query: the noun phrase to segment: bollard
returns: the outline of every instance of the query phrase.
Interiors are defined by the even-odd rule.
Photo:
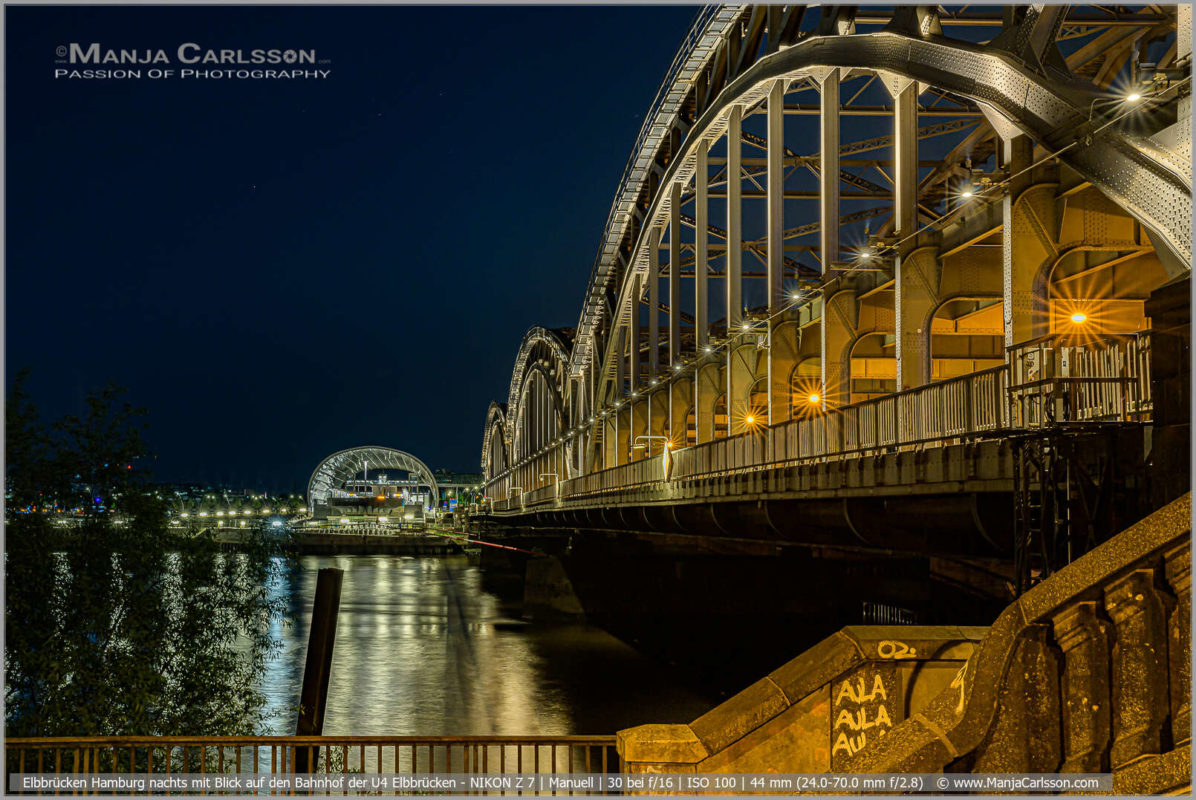
[[[343,569],[323,568],[318,571],[318,576],[301,695],[301,704],[295,734],[302,736],[321,736],[322,731],[332,659],[343,574]],[[314,772],[318,763],[319,747],[296,746],[294,761],[295,772]]]

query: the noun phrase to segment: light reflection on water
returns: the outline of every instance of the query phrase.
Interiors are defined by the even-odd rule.
[[[689,722],[707,710],[711,704],[677,685],[674,675],[599,629],[584,625],[524,624],[496,596],[483,589],[481,568],[464,556],[304,556],[300,567],[279,590],[289,591],[296,624],[278,628],[285,644],[282,654],[270,663],[262,686],[268,697],[271,733],[293,733],[300,693],[317,572],[320,567],[340,567],[344,574],[324,729],[325,735],[529,735],[612,734],[619,729],[645,723]]]

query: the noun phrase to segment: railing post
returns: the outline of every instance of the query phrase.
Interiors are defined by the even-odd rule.
[[[1111,583],[1105,590],[1105,605],[1116,630],[1112,664],[1113,688],[1113,742],[1109,765],[1116,770],[1143,755],[1162,753],[1163,725],[1168,713],[1169,687],[1167,671],[1167,653],[1166,620],[1163,599],[1154,587],[1154,569],[1138,569]]]
[[[997,714],[986,743],[978,750],[973,772],[992,772],[1043,773],[1056,771],[1061,761],[1059,670],[1058,661],[1049,642],[1049,629],[1044,625],[1030,624],[1024,631],[1015,646],[1012,662],[1000,686]]]
[[[1064,654],[1063,693],[1063,742],[1065,759],[1059,771],[1075,773],[1100,773],[1108,771],[1107,753],[1111,734],[1111,691],[1107,624],[1099,616],[1096,601],[1080,601],[1066,608],[1053,618],[1055,638]]]
[[[1190,544],[1185,544],[1172,550],[1165,555],[1165,568],[1168,583],[1177,601],[1168,621],[1172,728],[1174,745],[1178,746],[1191,740],[1191,580],[1190,569],[1191,551]]]

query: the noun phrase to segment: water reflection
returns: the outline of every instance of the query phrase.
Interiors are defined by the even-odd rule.
[[[709,708],[709,703],[677,685],[675,676],[599,629],[582,625],[523,624],[498,598],[484,589],[482,569],[465,556],[437,557],[361,556],[322,557],[308,556],[281,587],[291,598],[295,624],[279,629],[285,649],[270,665],[262,686],[268,698],[272,733],[293,733],[300,693],[317,569],[330,566],[345,570],[324,729],[326,735],[604,734],[645,722],[689,722]]]

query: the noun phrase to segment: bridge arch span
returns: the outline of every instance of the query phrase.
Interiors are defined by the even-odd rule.
[[[715,404],[730,418],[742,404],[767,428],[840,409],[858,398],[920,389],[938,378],[974,373],[1040,333],[1057,273],[1079,288],[1098,277],[1105,282],[1089,299],[1126,304],[1112,333],[1143,333],[1145,298],[1169,280],[1190,274],[1191,183],[1189,77],[1191,8],[1124,8],[1112,22],[1082,6],[954,11],[946,7],[786,6],[711,7],[701,10],[644,121],[610,211],[576,328],[565,334],[534,327],[523,337],[505,409],[507,468],[484,454],[492,497],[500,501],[540,488],[543,473],[584,479],[560,490],[592,494],[591,473],[627,466],[616,480],[639,480],[632,462],[660,455],[666,434],[673,449],[705,444],[717,435]],[[1127,125],[1119,122],[1130,95],[1115,92],[1140,48],[1167,79],[1141,91],[1150,108]],[[1123,290],[1129,270],[1086,252],[1139,251],[1152,265],[1133,292]],[[852,397],[853,358],[869,378]],[[484,441],[494,440],[500,424],[490,416]],[[963,303],[994,292],[1001,303]]]
[[[339,451],[323,459],[313,472],[309,480],[307,494],[309,511],[314,514],[320,506],[327,506],[329,498],[348,481],[356,476],[365,463],[371,468],[390,468],[403,470],[415,475],[429,486],[433,509],[439,507],[439,496],[435,477],[426,464],[412,454],[397,449],[380,446],[360,446]]]
[[[483,475],[501,474],[509,465],[510,444],[509,429],[506,404],[492,402],[487,413],[481,460]]]
[[[585,408],[573,394],[567,376],[571,345],[571,331],[547,329],[535,325],[525,333],[517,354],[511,376],[506,405],[491,404],[487,416],[481,466],[487,478],[505,471],[521,460],[531,458],[559,444],[574,416]],[[574,448],[569,449],[541,470],[523,473],[511,483],[526,491],[543,485],[555,474],[559,480],[569,477],[576,469],[573,460]]]

